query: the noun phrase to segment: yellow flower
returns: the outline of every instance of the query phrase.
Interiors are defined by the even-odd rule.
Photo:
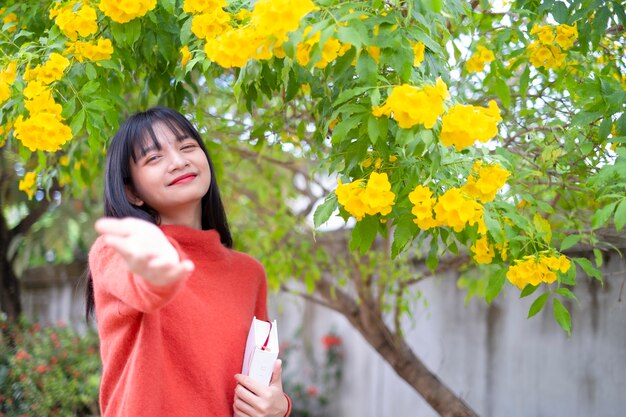
[[[541,254],[536,256],[528,256],[521,260],[516,260],[514,265],[511,265],[506,275],[511,283],[522,289],[528,284],[536,286],[543,282],[549,284],[553,283],[557,278],[556,271],[563,273],[567,272],[570,266],[570,262],[566,257],[562,255],[558,258],[554,256],[548,256]]]
[[[7,100],[10,98],[11,94],[10,88],[14,81],[16,77],[16,63],[12,60],[7,66],[0,71],[0,106]]]
[[[485,63],[489,63],[495,59],[495,57],[492,51],[481,45],[477,47],[477,52],[467,61],[466,66],[468,72],[479,72],[483,70]]]
[[[438,225],[438,223],[434,220],[433,209],[436,199],[432,197],[432,191],[427,187],[419,185],[409,194],[409,201],[413,204],[412,213],[415,217],[413,220],[421,230],[427,230]]]
[[[449,96],[446,84],[439,78],[434,86],[426,86],[422,89],[406,84],[394,88],[383,106],[373,107],[372,114],[377,117],[384,115],[390,116],[397,121],[401,128],[410,128],[418,124],[423,124],[427,129],[431,129],[434,125],[439,117],[444,111],[443,102]]]
[[[229,21],[230,23],[230,15],[221,8],[217,8],[212,11],[193,16],[191,30],[199,39],[207,39],[214,38],[226,30],[230,28]]]
[[[69,3],[65,6],[57,7],[59,3],[50,11],[50,18],[55,17],[55,23],[67,37],[74,41],[76,40],[78,36],[85,37],[96,33],[98,29],[97,22],[97,15],[95,9],[90,6],[85,4],[81,5],[79,9],[75,10],[76,4]]]
[[[531,30],[530,34],[536,34],[542,44],[547,45],[551,44],[554,40],[554,34],[553,29],[550,25],[540,26],[535,24]]]
[[[117,23],[126,23],[138,17],[142,17],[156,6],[156,0],[100,0],[99,9],[107,16]]]
[[[191,57],[191,54],[187,45],[185,45],[180,49],[181,57],[181,66],[184,67],[189,61]]]
[[[15,120],[14,130],[16,138],[20,140],[26,147],[32,151],[42,150],[52,152],[56,151],[72,137],[71,129],[60,121],[58,116],[51,113],[39,113],[25,119],[21,115]]]
[[[409,41],[410,44],[414,54],[414,59],[413,66],[417,67],[418,66],[423,62],[424,58],[425,49],[425,45],[421,42],[417,42],[413,43],[414,42]]]
[[[113,47],[110,39],[101,38],[96,41],[79,41],[72,43],[67,43],[68,48],[64,52],[64,54],[71,54],[80,62],[87,60],[93,61],[93,62],[110,59],[113,52]]]
[[[441,195],[434,206],[435,218],[442,226],[447,226],[458,232],[467,226],[472,226],[483,219],[483,206],[474,200],[469,198],[463,193],[461,189],[455,188],[451,188]]]
[[[567,49],[571,48],[578,37],[577,27],[564,24],[556,26],[556,35],[555,42],[563,49]]]
[[[493,247],[488,241],[487,236],[483,236],[475,242],[471,247],[471,251],[474,253],[473,257],[475,261],[479,264],[487,264],[491,263],[495,255]]]
[[[17,23],[15,23],[17,20],[17,15],[14,13],[8,13],[3,19],[3,26],[14,23],[7,28],[7,32],[12,33],[16,31],[17,27]]]
[[[222,0],[184,0],[183,7],[183,12],[188,13],[199,14],[213,11],[216,9],[221,8],[226,6],[226,2]]]
[[[65,70],[70,65],[69,60],[60,54],[56,53],[52,53],[46,63],[42,66],[38,65],[33,71],[36,75],[36,79],[44,84],[50,84],[61,79]]]
[[[442,129],[439,137],[442,143],[446,146],[454,145],[458,152],[474,144],[475,141],[486,142],[496,136],[498,131],[497,124],[501,120],[500,111],[495,101],[491,100],[487,108],[459,104],[452,107],[447,114],[442,117]]]
[[[499,164],[495,164],[488,166],[482,166],[481,161],[477,161],[474,166],[471,173],[468,177],[467,182],[462,188],[464,192],[478,199],[483,203],[489,202],[494,199],[496,194],[504,185],[507,179],[510,175],[510,172],[502,168]]]
[[[364,189],[361,185],[361,180],[357,180],[347,184],[343,185],[339,178],[337,187],[334,193],[337,195],[338,201],[345,209],[349,213],[358,221],[362,219],[365,215],[366,208],[364,202],[361,200],[360,195]]]
[[[27,172],[22,180],[19,181],[19,190],[25,192],[28,196],[29,200],[33,198],[37,190],[36,184],[37,174],[34,172]]]

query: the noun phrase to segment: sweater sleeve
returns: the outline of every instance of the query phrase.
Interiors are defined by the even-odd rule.
[[[133,309],[146,313],[154,312],[171,301],[184,286],[187,277],[178,280],[164,286],[158,286],[151,283],[140,276],[129,271],[125,260],[114,250],[105,244],[100,236],[94,243],[89,253],[89,267],[92,274],[95,291],[102,291],[108,293]],[[170,241],[178,252],[180,259],[186,259],[186,255],[181,250],[177,242],[168,237]]]

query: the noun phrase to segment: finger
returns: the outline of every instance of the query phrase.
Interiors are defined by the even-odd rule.
[[[247,400],[243,397],[252,394],[240,385],[239,384],[235,391],[234,401],[233,404],[233,408],[237,416],[256,415],[254,406]]]
[[[111,218],[105,218],[100,219],[95,222],[94,226],[96,230],[99,234],[113,234],[123,236],[128,236],[131,231],[127,223],[125,224],[123,219]]]
[[[235,378],[240,385],[241,385],[256,396],[260,395],[266,387],[262,384],[256,381],[252,378],[248,376],[241,374],[235,374]]]
[[[277,359],[274,364],[272,376],[270,382],[269,386],[276,386],[282,389],[282,360],[278,359]]]

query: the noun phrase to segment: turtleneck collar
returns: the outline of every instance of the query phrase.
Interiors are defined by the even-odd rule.
[[[228,253],[228,249],[221,242],[219,233],[215,229],[205,230],[194,229],[186,226],[174,225],[161,225],[159,226],[166,236],[173,238],[180,246],[183,251],[190,255],[195,252],[209,260],[218,260],[222,258]]]

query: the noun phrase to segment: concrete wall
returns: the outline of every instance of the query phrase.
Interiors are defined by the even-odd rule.
[[[430,307],[417,306],[413,328],[407,322],[407,338],[418,357],[482,417],[621,417],[626,415],[626,287],[619,302],[626,275],[626,262],[615,254],[607,260],[604,269],[604,285],[584,277],[580,271],[575,293],[579,301],[567,304],[572,314],[573,332],[570,339],[553,320],[551,303],[537,316],[526,320],[528,309],[536,296],[519,299],[517,290],[507,284],[505,292],[490,306],[479,300],[473,300],[464,307],[464,294],[458,290],[453,276],[430,280],[420,287],[428,300]],[[279,294],[273,301],[283,337],[288,337],[302,322],[301,317],[306,317],[304,334],[316,341],[332,327],[343,337],[346,351],[344,378],[333,407],[332,416],[382,417],[408,416],[433,417],[437,415],[380,357],[349,324],[343,317],[332,311]]]

